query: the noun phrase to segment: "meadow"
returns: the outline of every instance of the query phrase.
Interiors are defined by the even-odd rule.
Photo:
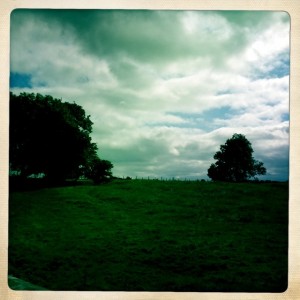
[[[97,185],[88,184],[14,192],[9,193],[9,274],[50,290],[118,291],[247,292],[282,292],[287,288],[288,272],[288,183],[233,183],[143,180],[115,180],[107,184]]]

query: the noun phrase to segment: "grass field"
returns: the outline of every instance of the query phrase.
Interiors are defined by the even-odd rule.
[[[10,193],[9,204],[9,274],[51,290],[148,291],[271,292],[282,292],[287,288],[288,258],[288,183],[244,183],[238,184],[203,182],[119,180],[99,186],[89,185],[49,188],[32,191]]]

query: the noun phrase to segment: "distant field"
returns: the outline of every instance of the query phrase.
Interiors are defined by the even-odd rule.
[[[149,291],[270,292],[282,292],[287,288],[288,222],[288,183],[246,183],[240,184],[199,182],[120,180],[99,186],[89,185],[42,189],[33,191],[10,193],[9,202],[9,274],[50,290]]]

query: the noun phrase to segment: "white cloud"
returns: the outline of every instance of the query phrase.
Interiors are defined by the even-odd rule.
[[[213,13],[208,14],[204,12],[197,12],[189,11],[182,14],[181,20],[183,24],[184,28],[189,35],[192,35],[193,38],[197,38],[201,39],[205,41],[209,40],[213,40],[214,42],[219,41],[223,41],[231,38],[233,34],[233,29],[227,20],[221,16]]]

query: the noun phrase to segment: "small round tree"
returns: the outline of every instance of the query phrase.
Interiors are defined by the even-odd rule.
[[[234,134],[231,138],[227,140],[225,144],[220,146],[220,151],[217,151],[213,158],[217,160],[216,163],[212,164],[208,170],[208,177],[215,181],[219,181],[242,182],[248,180],[256,175],[262,175],[266,174],[266,169],[263,165],[263,163],[255,160],[252,155],[253,151],[251,144],[244,135],[240,134]]]

